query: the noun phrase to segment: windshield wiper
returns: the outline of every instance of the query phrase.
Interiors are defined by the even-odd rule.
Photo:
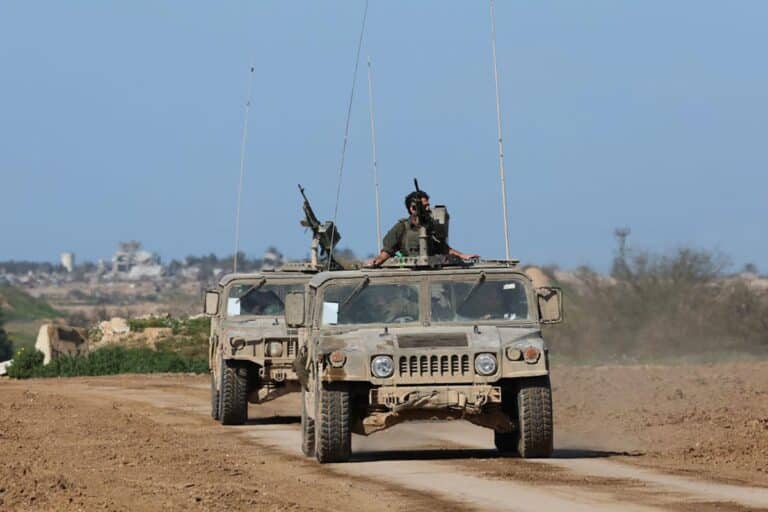
[[[480,287],[486,280],[486,276],[485,272],[481,272],[480,276],[478,278],[463,299],[456,311],[459,311],[473,296]]]
[[[240,301],[247,295],[253,291],[254,291],[262,287],[266,282],[266,278],[262,278],[258,283],[250,287],[242,294],[237,297],[237,300]]]
[[[365,276],[359,284],[355,288],[346,299],[340,303],[342,307],[350,302],[356,297],[369,285],[370,279],[368,276]]]

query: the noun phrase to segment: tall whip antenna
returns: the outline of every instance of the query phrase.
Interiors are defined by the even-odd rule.
[[[367,16],[369,1],[366,0],[357,47],[356,56],[352,80],[352,85],[348,105],[343,142],[337,182],[337,189],[333,220],[333,224],[331,236],[331,240],[334,240],[336,232],[336,227],[340,198],[345,157],[348,139],[351,114],[356,85],[356,80],[358,72],[361,48],[364,34]],[[331,244],[327,266],[330,270],[333,259],[334,244]]]
[[[495,19],[494,0],[490,0],[490,9],[492,44],[492,49],[495,85],[497,120],[500,173],[503,209],[504,225],[505,249],[506,259],[510,261],[510,247],[508,221],[507,199],[504,163],[504,155],[502,131],[502,121],[501,106],[499,88],[499,78],[497,62],[496,41],[496,26]]]
[[[372,157],[373,174],[374,178],[375,194],[376,219],[377,233],[377,253],[381,253],[382,243],[381,218],[379,184],[378,169],[376,151],[376,138],[375,133],[374,110],[373,88],[372,81],[372,70],[371,59],[369,55],[368,60],[368,81],[369,107],[371,131]]]
[[[235,238],[235,250],[233,258],[233,273],[237,272],[238,259],[240,240],[240,219],[242,192],[244,179],[246,147],[247,139],[249,114],[251,103],[253,84],[254,70],[254,66],[250,66],[247,96],[245,106],[244,121],[242,135],[240,157],[240,172],[237,199],[236,215]]]

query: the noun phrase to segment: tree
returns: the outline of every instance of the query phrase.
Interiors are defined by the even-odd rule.
[[[12,345],[11,341],[8,337],[6,332],[3,328],[3,320],[2,309],[0,309],[0,361],[8,360],[12,357],[13,353]]]

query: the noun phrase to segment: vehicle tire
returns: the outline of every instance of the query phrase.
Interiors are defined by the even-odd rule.
[[[547,458],[551,456],[553,449],[553,433],[552,402],[550,380],[547,376],[523,380],[518,387],[517,396],[518,435],[517,444],[517,451],[522,458]]]
[[[216,380],[213,372],[211,372],[211,415],[214,420],[220,420],[220,393],[216,386]]]
[[[222,374],[220,396],[221,404],[220,411],[220,420],[223,425],[241,425],[246,422],[248,406],[247,397],[248,368],[242,364],[234,361],[225,361],[222,370]]]
[[[315,423],[313,419],[308,416],[306,402],[306,391],[302,390],[301,397],[302,401],[301,418],[302,444],[302,451],[305,456],[310,457],[315,454]]]
[[[350,407],[350,395],[348,391],[342,388],[330,389],[319,382],[316,390],[315,439],[315,456],[320,463],[339,462],[345,462],[349,460],[351,452]]]

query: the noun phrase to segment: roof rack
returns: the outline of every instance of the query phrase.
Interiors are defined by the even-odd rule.
[[[431,269],[453,268],[494,267],[513,267],[519,265],[519,260],[484,259],[464,260],[454,256],[446,255],[435,255],[426,257],[392,257],[382,264],[381,268],[389,269],[398,268]]]

